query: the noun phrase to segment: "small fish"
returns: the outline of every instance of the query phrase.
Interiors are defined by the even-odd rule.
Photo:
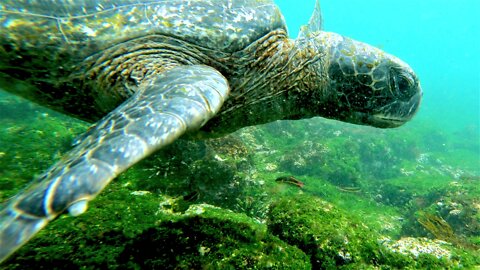
[[[293,176],[281,176],[283,177],[278,177],[275,181],[280,183],[284,183],[296,186],[302,189],[305,184],[301,181],[297,179]]]
[[[359,187],[341,187],[337,186],[337,187],[340,191],[353,193],[357,193],[361,191],[361,188]]]

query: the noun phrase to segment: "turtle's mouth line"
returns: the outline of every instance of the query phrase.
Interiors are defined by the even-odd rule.
[[[383,127],[392,127],[390,128],[398,127],[404,124],[409,120],[411,119],[410,117],[406,118],[400,118],[381,114],[377,114],[372,116],[372,122],[374,122],[377,124],[374,126]]]
[[[417,113],[422,97],[422,92],[418,91],[408,102],[399,102],[393,103],[383,108],[380,113],[373,114],[369,117],[371,122],[375,123],[375,126],[390,128],[398,127],[404,124],[413,118],[413,116]]]

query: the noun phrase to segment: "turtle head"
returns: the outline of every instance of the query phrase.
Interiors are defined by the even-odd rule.
[[[324,92],[329,103],[326,110],[322,112],[323,116],[351,123],[369,125],[382,128],[397,127],[410,120],[416,113],[420,104],[422,93],[419,81],[416,75],[408,65],[399,59],[367,44],[344,37],[334,33],[320,32],[312,40],[313,44],[321,55],[322,77],[326,77],[326,87]]]
[[[308,98],[309,115],[318,115],[347,122],[384,128],[397,127],[410,120],[418,110],[422,95],[420,84],[416,75],[408,65],[396,57],[388,54],[377,48],[334,33],[322,31],[322,19],[319,1],[317,0],[314,12],[308,25],[302,27],[299,37],[296,41],[297,46],[308,55],[315,55],[319,60],[314,62],[314,82],[310,83],[309,91],[314,96]]]

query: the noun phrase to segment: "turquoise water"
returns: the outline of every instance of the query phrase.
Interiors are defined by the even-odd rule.
[[[321,5],[325,31],[336,32],[379,47],[399,57],[411,65],[420,77],[424,92],[423,105],[415,121],[426,121],[434,123],[448,131],[462,130],[466,127],[472,127],[478,130],[480,121],[480,19],[480,0],[430,0],[422,1],[406,0],[393,2],[378,0],[322,0]],[[315,0],[297,1],[280,0],[276,1],[281,8],[288,24],[290,35],[296,37],[300,26],[306,23],[315,4]]]

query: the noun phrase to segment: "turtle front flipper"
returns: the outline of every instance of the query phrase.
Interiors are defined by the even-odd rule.
[[[0,262],[25,243],[51,220],[68,209],[70,214],[79,215],[86,210],[87,202],[94,198],[113,178],[149,154],[169,144],[186,132],[199,128],[218,112],[229,92],[229,87],[225,78],[213,68],[199,65],[195,66],[180,66],[171,69],[142,84],[138,92],[116,109],[99,121],[77,145],[22,193],[13,198],[0,213]]]

